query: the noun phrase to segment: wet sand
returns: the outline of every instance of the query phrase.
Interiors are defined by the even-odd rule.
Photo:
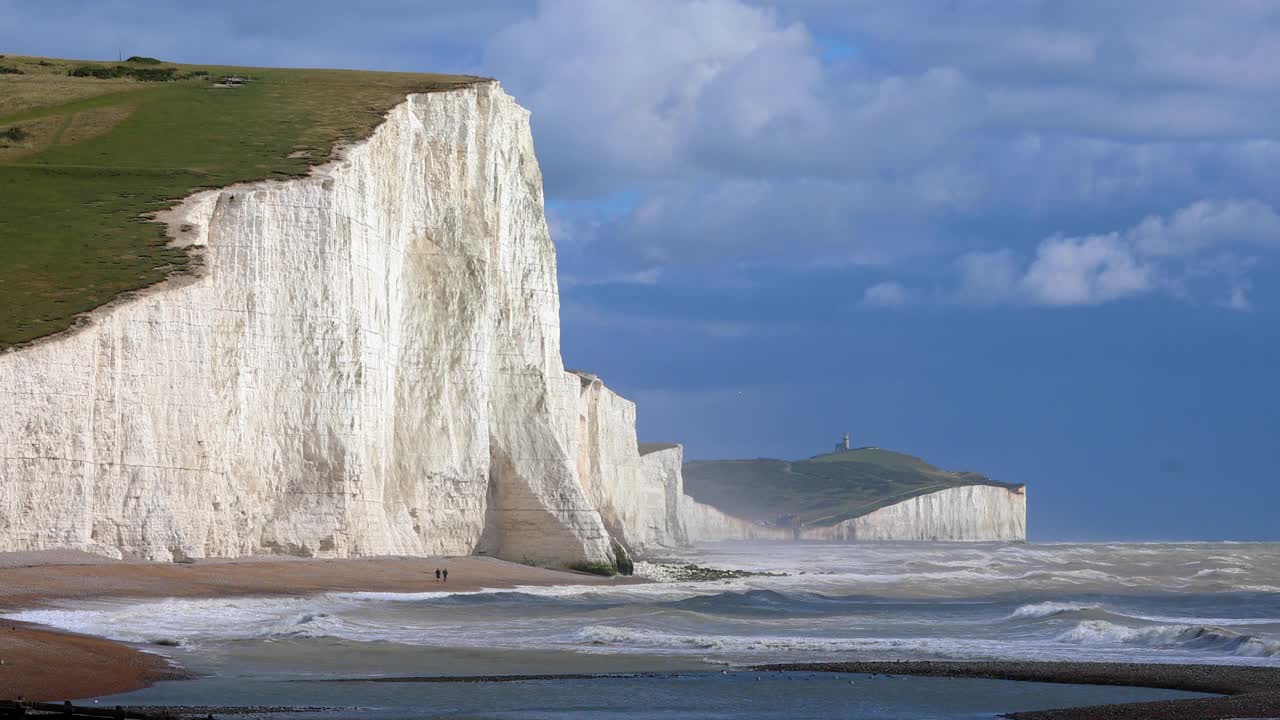
[[[1099,706],[1016,713],[1006,715],[1017,720],[1222,720],[1230,718],[1280,718],[1280,668],[1236,666],[1070,662],[851,662],[766,665],[754,668],[763,671],[801,671],[996,679],[1054,683],[1135,686],[1220,694],[1224,697]]]
[[[92,637],[65,634],[23,624],[0,620],[0,699],[9,700],[21,698],[30,701],[58,701],[126,692],[162,680],[186,677],[179,669],[171,667],[162,656],[138,651],[123,644]]]
[[[385,557],[338,560],[283,558],[259,558],[228,560],[204,560],[191,564],[116,561],[70,551],[0,554],[0,611],[13,611],[58,601],[115,598],[215,597],[281,595],[297,596],[335,591],[421,592],[442,590],[461,591],[508,588],[523,585],[570,585],[642,582],[531,567],[484,557],[434,558]],[[183,675],[161,657],[124,644],[0,620],[0,700],[22,696],[29,701],[57,701],[119,693]],[[449,569],[448,583],[437,583],[433,574],[437,567]]]

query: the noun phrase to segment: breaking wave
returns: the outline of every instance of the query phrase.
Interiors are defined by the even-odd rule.
[[[1219,652],[1245,657],[1267,658],[1280,656],[1280,641],[1273,640],[1224,628],[1201,625],[1161,625],[1141,627],[1130,627],[1102,620],[1086,620],[1059,636],[1058,641],[1086,645],[1109,645],[1120,644],[1173,649],[1177,648]]]
[[[1016,609],[1007,619],[1037,619],[1072,614],[1076,614],[1093,612],[1102,613],[1107,611],[1099,605],[1080,603],[1046,601],[1039,603],[1024,605]]]

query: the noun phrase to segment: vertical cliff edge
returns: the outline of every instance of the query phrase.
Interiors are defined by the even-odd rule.
[[[534,154],[527,113],[493,82],[406,98],[368,138],[304,179],[233,186],[192,196],[166,218],[176,242],[202,254],[203,270],[97,311],[84,328],[0,357],[0,551],[63,547],[160,559],[278,552],[320,556],[487,553],[516,560],[567,564],[613,562],[610,536],[582,480],[581,379],[561,367],[555,251],[544,220],[540,172]],[[615,431],[630,436],[631,458],[637,464],[633,424]]]

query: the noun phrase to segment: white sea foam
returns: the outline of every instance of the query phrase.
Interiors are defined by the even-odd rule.
[[[1017,608],[1009,617],[1013,619],[1034,618],[1042,618],[1071,613],[1094,610],[1099,611],[1105,610],[1100,606],[1086,603],[1056,602],[1049,601],[1039,603],[1024,605]]]
[[[1112,645],[1116,644],[1137,645],[1161,648],[1186,648],[1210,651],[1218,651],[1246,657],[1272,657],[1280,655],[1280,642],[1237,632],[1225,628],[1200,625],[1164,625],[1132,627],[1101,620],[1086,620],[1059,636],[1059,641],[1091,645]]]
[[[827,638],[800,636],[757,635],[749,636],[715,635],[688,633],[659,632],[648,629],[595,625],[582,628],[573,639],[583,645],[635,651],[673,651],[687,653],[721,652],[738,657],[781,654],[785,656],[802,655],[830,658],[832,653],[895,653],[903,657],[920,654],[936,658],[996,657],[1009,652],[1010,647],[1007,643],[968,638],[964,639],[936,637],[916,638]],[[1035,649],[1028,645],[1024,650],[1035,653]]]
[[[320,638],[412,646],[541,649],[597,653],[671,653],[726,662],[829,658],[938,659],[1016,658],[1280,664],[1280,624],[1273,595],[1280,585],[1280,545],[1055,545],[1047,546],[919,544],[791,544],[718,546],[687,559],[703,566],[792,572],[786,577],[752,577],[710,582],[522,587],[481,591],[450,591],[431,585],[416,593],[344,592],[305,598],[191,599],[74,603],[13,613],[7,617],[133,642],[207,647]]]
[[[1280,625],[1280,618],[1268,617],[1247,617],[1243,618],[1155,615],[1120,608],[1108,607],[1101,604],[1047,601],[1019,606],[1007,619],[1035,619],[1048,618],[1066,615],[1093,614],[1104,614],[1112,617],[1133,620],[1182,625],[1221,626]]]
[[[1192,578],[1197,578],[1211,576],[1216,577],[1226,575],[1240,575],[1249,573],[1247,569],[1239,567],[1226,567],[1224,568],[1213,568],[1200,570],[1192,575]]]

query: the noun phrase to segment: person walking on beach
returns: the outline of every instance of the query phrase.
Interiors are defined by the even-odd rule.
[[[443,582],[447,583],[448,573],[448,571],[449,570],[445,569],[441,572],[443,572]]]
[[[437,568],[435,571],[435,575],[436,579],[437,582],[441,582],[441,580],[442,574],[441,569]]]

